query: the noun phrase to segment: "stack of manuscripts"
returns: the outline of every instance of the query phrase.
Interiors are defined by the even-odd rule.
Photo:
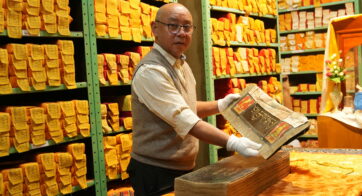
[[[222,160],[218,162],[182,176],[175,179],[175,194],[178,196],[187,196],[191,195],[196,196],[222,196],[245,195],[257,195],[270,186],[274,184],[289,174],[290,170],[289,165],[289,152],[278,152],[268,160],[261,157],[253,157],[247,158],[237,154]]]

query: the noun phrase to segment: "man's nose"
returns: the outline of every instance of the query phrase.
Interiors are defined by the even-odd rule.
[[[177,34],[177,35],[181,35],[186,36],[187,34],[185,30],[185,27],[181,26]]]

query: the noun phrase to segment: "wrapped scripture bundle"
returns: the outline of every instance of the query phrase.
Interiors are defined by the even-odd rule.
[[[119,134],[116,136],[117,140],[117,149],[116,147],[119,163],[119,172],[121,175],[121,179],[123,180],[129,177],[128,173],[126,171],[130,161],[131,156],[130,155],[132,147],[132,134]]]
[[[71,154],[73,158],[73,165],[71,166],[72,178],[72,186],[77,186],[79,185],[81,189],[83,189],[87,188],[87,181],[86,177],[87,171],[86,159],[85,148],[85,144],[83,143],[72,143],[67,146],[67,152]]]

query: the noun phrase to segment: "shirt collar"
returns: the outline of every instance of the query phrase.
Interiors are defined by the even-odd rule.
[[[161,46],[156,43],[154,43],[153,47],[159,51],[166,59],[170,64],[174,66],[175,64],[176,66],[176,60],[179,60],[175,58],[170,54],[164,50]],[[183,66],[184,61],[185,63],[186,57],[183,53],[180,58],[180,61],[181,59],[183,63],[182,64]]]

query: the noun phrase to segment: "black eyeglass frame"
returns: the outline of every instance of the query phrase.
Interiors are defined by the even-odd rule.
[[[193,32],[196,28],[196,26],[187,24],[188,25],[181,25],[169,23],[165,23],[158,20],[155,20],[155,22],[157,22],[166,26],[167,26],[168,29],[170,33],[175,34],[179,33],[181,29],[182,28],[183,28],[185,33],[188,34],[192,34]],[[173,31],[169,29],[173,28],[176,28],[177,26],[177,31]],[[187,29],[190,28],[190,30],[186,31],[186,29]]]

